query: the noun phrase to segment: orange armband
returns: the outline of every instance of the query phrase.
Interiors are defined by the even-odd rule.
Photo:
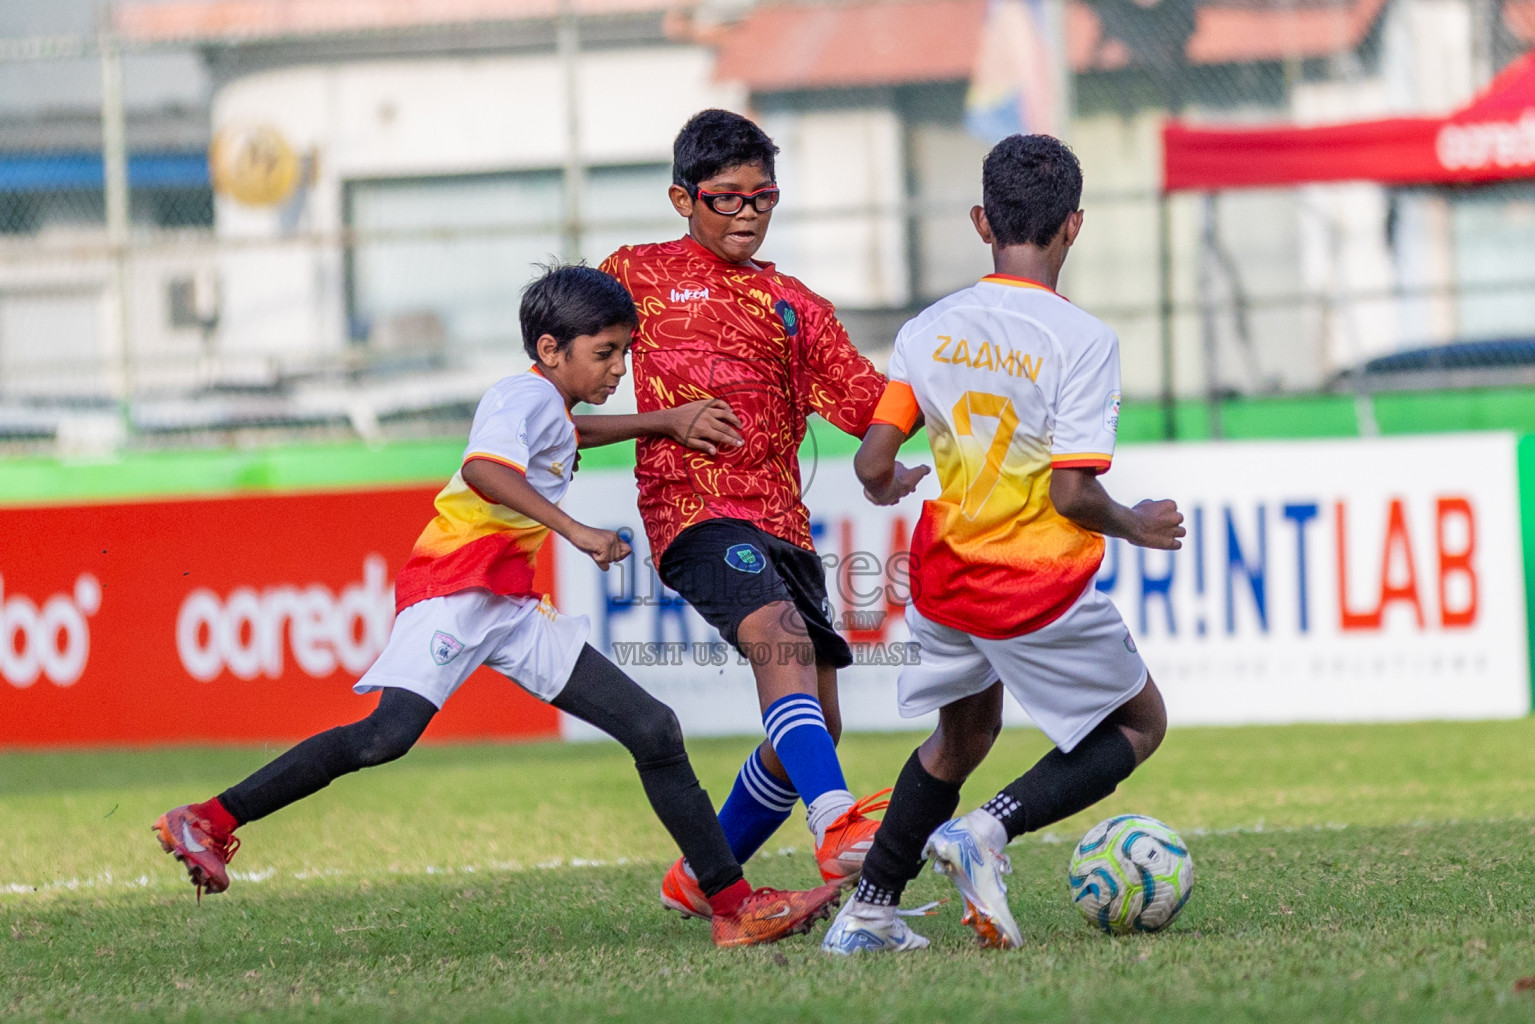
[[[885,423],[896,427],[904,432],[910,432],[920,413],[920,408],[910,385],[902,381],[890,380],[887,385],[872,415],[871,422]]]

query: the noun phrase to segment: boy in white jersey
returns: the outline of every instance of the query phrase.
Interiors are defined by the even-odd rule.
[[[693,866],[712,911],[713,939],[720,946],[754,945],[805,931],[837,901],[837,886],[825,885],[806,893],[749,888],[686,754],[676,716],[587,644],[588,619],[562,614],[532,590],[535,554],[553,530],[605,569],[631,552],[617,533],[580,524],[557,507],[574,475],[577,450],[656,432],[703,451],[740,442],[737,419],[723,402],[705,402],[634,416],[571,416],[575,403],[603,404],[621,380],[637,316],[630,294],[608,275],[582,265],[552,268],[525,291],[520,310],[523,341],[534,368],[493,384],[478,406],[461,466],[435,500],[437,515],[426,527],[396,579],[397,616],[385,649],[354,688],[358,693],[381,692],[375,711],[357,722],[312,736],[213,799],[168,810],[153,827],[163,847],[185,865],[198,892],[222,893],[230,884],[226,866],[240,845],[234,830],[312,794],[342,775],[399,758],[412,747],[438,710],[480,665],[488,665],[535,696],[615,737],[632,753],[650,805]]]
[[[855,460],[855,470],[874,504],[892,504],[911,492],[927,471],[898,464],[896,452],[922,418],[926,425],[943,492],[924,506],[912,539],[913,599],[905,614],[922,663],[902,668],[898,710],[908,718],[938,709],[940,726],[912,755],[900,775],[856,892],[825,937],[822,948],[834,953],[914,949],[928,945],[895,914],[903,889],[928,857],[955,882],[966,902],[965,918],[986,946],[1012,948],[1022,944],[1001,877],[1010,868],[1002,850],[1010,839],[1078,812],[1106,796],[1158,747],[1165,730],[1165,709],[1117,609],[1093,586],[1107,534],[1147,547],[1177,549],[1184,531],[1174,501],[1145,501],[1129,509],[1110,498],[1096,478],[1112,460],[1119,409],[1118,343],[1113,331],[1054,292],[1061,267],[1082,226],[1080,165],[1066,146],[1050,136],[1013,136],[996,145],[983,164],[983,205],[971,210],[978,234],[992,249],[995,273],[931,306],[903,327],[896,340],[886,392]],[[987,754],[1000,728],[1004,687],[1057,747],[976,811],[951,822],[961,785]]]

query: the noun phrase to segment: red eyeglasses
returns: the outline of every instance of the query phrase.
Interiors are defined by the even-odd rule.
[[[749,201],[757,213],[767,213],[777,205],[780,195],[780,189],[775,185],[751,193],[733,192],[709,192],[702,189],[698,189],[698,199],[714,212],[724,216],[732,216],[739,213]]]

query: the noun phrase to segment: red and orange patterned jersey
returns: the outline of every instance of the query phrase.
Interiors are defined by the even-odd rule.
[[[655,559],[684,528],[711,518],[741,518],[791,543],[813,551],[808,512],[802,502],[798,451],[810,412],[816,412],[842,431],[862,437],[883,391],[886,380],[852,344],[830,303],[769,263],[735,264],[722,261],[689,236],[677,241],[620,248],[601,267],[627,287],[637,303],[640,324],[632,354],[637,407],[642,413],[715,397],[727,400],[743,425],[744,446],[713,456],[690,450],[669,439],[648,436],[637,441],[638,504]]]

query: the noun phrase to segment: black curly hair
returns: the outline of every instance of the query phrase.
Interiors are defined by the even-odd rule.
[[[997,245],[1002,246],[1029,244],[1046,247],[1080,204],[1083,178],[1079,160],[1063,142],[1051,136],[1014,134],[998,143],[985,158],[983,169],[983,207]]]

